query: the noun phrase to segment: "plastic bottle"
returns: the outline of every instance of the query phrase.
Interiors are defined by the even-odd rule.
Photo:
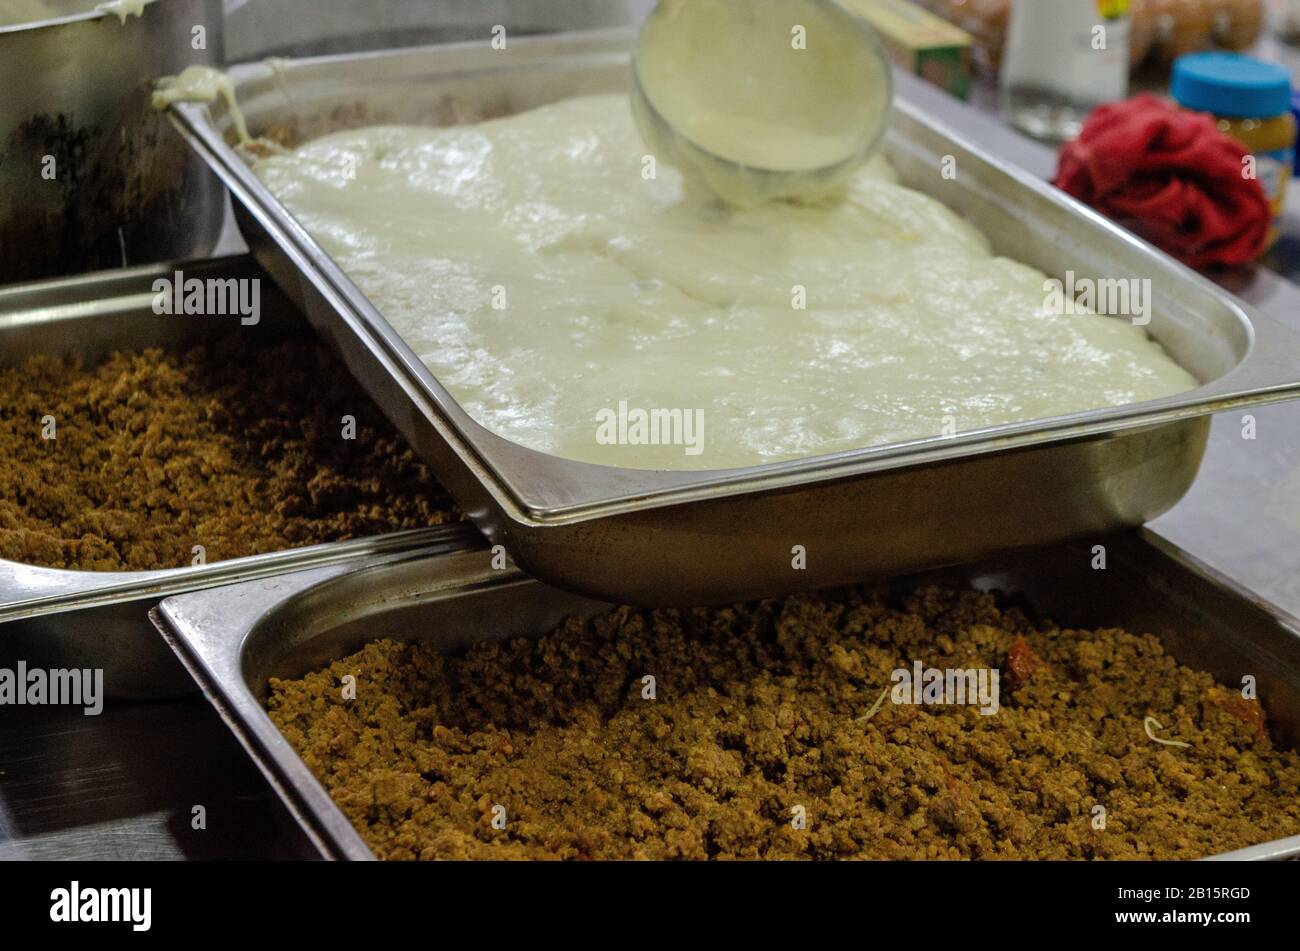
[[[1291,85],[1289,72],[1282,67],[1239,54],[1223,52],[1207,52],[1182,56],[1175,62],[1171,82],[1171,95],[1184,108],[1212,114],[1220,130],[1251,151],[1252,163],[1243,169],[1243,174],[1253,174],[1261,183],[1272,207],[1275,220],[1280,216],[1285,200],[1285,190],[1294,166],[1297,131],[1296,121],[1291,112]],[[1276,227],[1270,237],[1270,245],[1277,237]]]

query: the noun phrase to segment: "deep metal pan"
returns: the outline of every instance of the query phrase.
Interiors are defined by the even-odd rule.
[[[610,606],[540,584],[512,570],[494,570],[487,549],[440,554],[412,553],[364,566],[337,565],[256,581],[233,588],[168,598],[152,614],[156,625],[268,779],[323,858],[370,859],[372,853],[268,717],[262,705],[270,677],[296,677],[324,667],[378,637],[431,641],[450,654],[477,642],[543,634],[567,616],[600,613]],[[1093,571],[1088,546],[1072,544],[905,580],[903,585],[932,580],[997,590],[1027,599],[1033,610],[1066,626],[1113,626],[1157,634],[1178,661],[1208,671],[1224,683],[1240,683],[1243,674],[1255,674],[1276,741],[1294,748],[1300,741],[1300,622],[1264,605],[1150,533],[1119,535],[1108,542],[1108,570]],[[1300,836],[1257,845],[1223,857],[1245,859],[1300,858]]]
[[[14,4],[5,0],[0,25],[0,200],[0,283],[207,255],[217,243],[226,211],[221,185],[149,107],[153,79],[195,64],[218,65],[224,63],[222,0],[165,0],[120,18],[89,0],[46,0],[35,22],[14,23]],[[29,14],[37,4],[19,4]]]
[[[145,696],[171,692],[187,682],[147,621],[147,609],[166,595],[243,581],[282,571],[334,563],[351,558],[437,544],[481,544],[481,536],[468,525],[462,524],[288,550],[192,567],[136,572],[57,570],[0,559],[0,649],[6,657],[21,657],[32,663],[105,669],[106,689],[118,696]],[[152,347],[177,350],[228,332],[255,333],[268,341],[310,333],[310,328],[249,257],[143,267],[0,289],[0,361],[9,366],[33,354],[76,355],[93,364],[113,350]],[[152,312],[154,279],[173,276],[178,268],[189,278],[264,279],[260,322],[245,327],[236,319],[167,317]]]
[[[522,567],[544,581],[597,596],[645,604],[715,602],[908,571],[1140,524],[1166,510],[1183,495],[1196,475],[1213,411],[1292,397],[1300,391],[1300,337],[1066,196],[948,131],[943,115],[914,106],[919,81],[898,74],[896,107],[885,147],[906,183],[956,208],[992,238],[998,251],[1056,276],[1149,278],[1154,294],[1151,334],[1204,384],[1190,392],[1144,403],[752,468],[678,472],[630,470],[573,462],[529,450],[495,436],[469,418],[363,295],[259,180],[232,146],[226,107],[185,103],[172,112],[178,128],[230,187],[252,251],[324,335],[487,535],[505,544]],[[435,123],[450,114],[449,99],[473,114],[501,115],[580,93],[627,89],[628,35],[597,34],[511,42],[507,51],[461,45],[242,66],[230,72],[253,132],[288,128],[299,137],[374,122]],[[792,547],[806,551],[806,568],[792,569]],[[939,174],[946,157],[956,161],[956,178]]]

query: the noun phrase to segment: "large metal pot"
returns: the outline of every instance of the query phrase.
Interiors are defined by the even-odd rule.
[[[83,12],[25,24],[0,25],[0,192],[0,283],[208,254],[221,231],[224,190],[148,102],[153,79],[195,63],[222,64],[222,0],[158,0],[123,21],[82,1]],[[46,3],[55,13],[75,7],[66,0]]]

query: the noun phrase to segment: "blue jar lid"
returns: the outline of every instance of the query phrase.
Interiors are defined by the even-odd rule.
[[[1289,111],[1291,94],[1290,76],[1287,70],[1279,66],[1235,53],[1221,52],[1203,52],[1181,56],[1174,62],[1170,92],[1179,104],[1190,109],[1226,117],[1263,118],[1282,115]]]

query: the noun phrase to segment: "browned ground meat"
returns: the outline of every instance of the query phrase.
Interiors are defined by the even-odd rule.
[[[50,567],[95,570],[152,569],[190,565],[193,545],[203,545],[208,562],[316,543],[439,524],[459,517],[431,474],[332,355],[319,343],[300,341],[258,347],[236,332],[220,343],[177,356],[154,349],[114,354],[96,368],[84,369],[76,361],[37,356],[0,372],[0,558]],[[43,440],[41,419],[48,414],[56,419],[57,439]],[[344,414],[357,418],[356,440],[342,439]]]
[[[387,859],[438,858],[1194,858],[1300,832],[1300,756],[1275,749],[1261,728],[1260,705],[1173,661],[1155,637],[1116,630],[1063,630],[1036,624],[984,594],[927,587],[894,606],[874,588],[823,592],[725,609],[647,611],[625,608],[589,621],[573,620],[540,640],[478,646],[462,658],[445,658],[426,646],[383,640],[300,680],[271,681],[269,714],[377,854]],[[935,667],[1001,667],[1001,711],[982,717],[974,707],[884,705],[863,721],[893,671],[916,660]],[[1188,749],[1157,744],[1143,730],[1149,714],[1165,727],[1157,736],[1189,742]],[[357,676],[357,699],[343,700],[339,682],[347,673]],[[642,699],[642,676],[657,679],[657,700]],[[505,807],[506,829],[490,824],[495,805]],[[795,806],[806,809],[807,828],[791,827]],[[1105,830],[1093,829],[1095,805],[1105,808]]]

